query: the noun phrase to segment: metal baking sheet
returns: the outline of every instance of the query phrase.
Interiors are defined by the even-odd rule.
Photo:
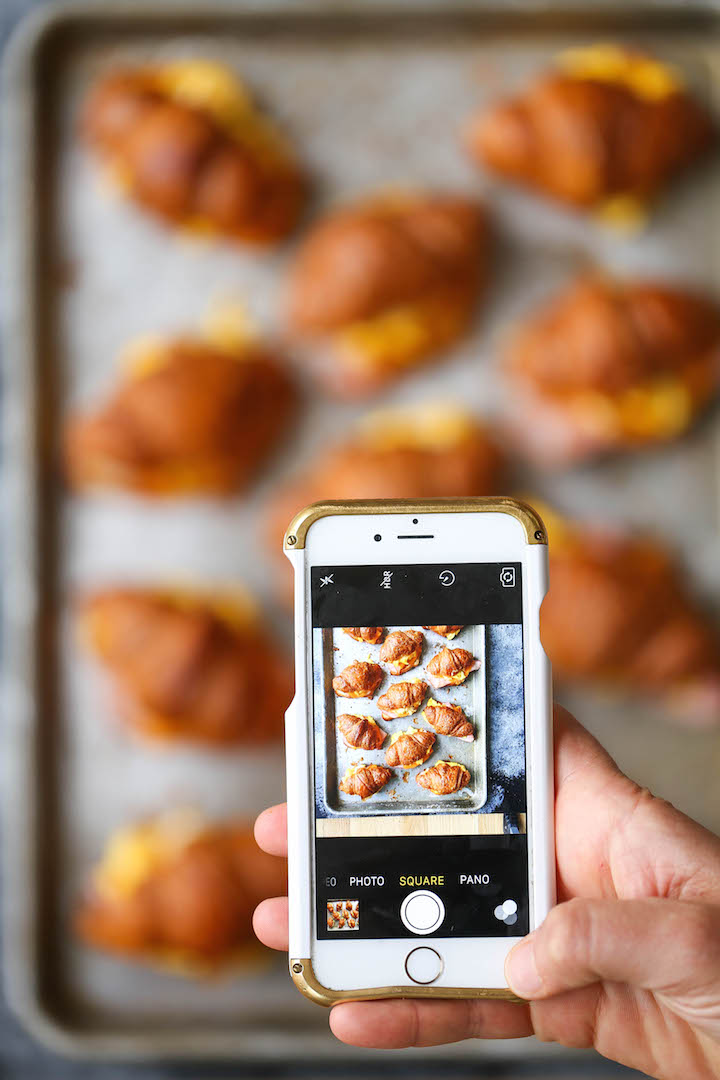
[[[355,641],[340,628],[315,630],[313,648],[320,650],[323,664],[316,669],[315,704],[324,736],[319,747],[323,762],[325,810],[330,813],[361,815],[467,812],[479,811],[487,801],[487,755],[486,732],[487,666],[484,625],[464,628],[451,642],[421,627],[386,627],[388,633],[401,629],[419,629],[425,636],[421,665],[401,676],[386,675],[372,699],[352,699],[337,697],[332,688],[332,678],[355,660],[377,660],[378,648]],[[339,783],[347,768],[360,762],[385,764],[385,751],[392,736],[412,726],[431,731],[422,716],[422,710],[430,698],[462,707],[476,729],[473,742],[437,735],[432,753],[423,767],[429,767],[439,760],[453,760],[469,768],[472,780],[456,797],[437,798],[414,782],[418,770],[395,769],[393,779],[371,799],[363,801],[341,792]],[[444,646],[464,648],[481,661],[481,667],[457,687],[429,688],[421,709],[413,716],[386,721],[382,719],[376,700],[394,683],[424,677],[425,664]],[[347,746],[339,733],[336,718],[341,713],[371,715],[388,735],[384,746],[376,751],[358,751]]]
[[[62,1051],[100,1056],[239,1056],[265,1058],[337,1054],[322,1012],[299,998],[279,962],[262,976],[195,984],[93,954],[77,946],[68,933],[69,908],[109,831],[122,822],[181,800],[216,814],[250,814],[282,795],[281,753],[209,755],[149,748],[131,740],[113,723],[96,669],[77,648],[71,613],[77,591],[110,581],[198,580],[199,584],[244,581],[266,602],[277,631],[292,640],[287,616],[272,607],[274,566],[258,522],[276,479],[310,460],[328,441],[342,436],[366,407],[326,402],[309,387],[300,424],[251,494],[225,503],[181,501],[157,504],[121,497],[70,499],[58,483],[57,449],[62,416],[113,384],[118,351],[136,335],[193,330],[216,298],[241,297],[269,333],[280,328],[279,284],[294,245],[266,257],[202,244],[165,230],[129,203],[111,196],[76,135],[78,108],[92,80],[113,65],[192,55],[221,59],[238,70],[291,134],[316,182],[314,211],[386,184],[420,183],[489,194],[499,237],[493,285],[474,332],[438,364],[391,389],[383,403],[455,398],[489,414],[497,405],[496,358],[506,331],[521,314],[590,261],[618,270],[655,272],[718,287],[717,238],[720,171],[713,162],[675,187],[643,235],[625,240],[481,176],[458,149],[457,132],[464,119],[485,100],[526,80],[565,45],[612,36],[636,42],[680,65],[717,109],[720,68],[720,16],[706,5],[579,4],[541,11],[534,5],[383,3],[217,3],[111,3],[50,5],[21,30],[8,54],[5,71],[7,238],[4,400],[4,575],[5,967],[10,1000],[37,1035]],[[710,603],[719,596],[717,413],[679,445],[651,454],[550,478],[516,473],[516,487],[549,497],[566,509],[652,526],[678,543]],[[713,828],[719,826],[720,737],[666,726],[654,708],[584,696],[577,709],[631,774]],[[438,1058],[481,1050],[475,1045],[438,1049]]]

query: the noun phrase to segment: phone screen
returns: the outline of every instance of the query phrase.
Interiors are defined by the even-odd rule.
[[[347,935],[368,939],[428,937],[515,937],[528,933],[528,862],[521,563],[318,566],[311,567],[316,891],[317,937],[326,940]]]

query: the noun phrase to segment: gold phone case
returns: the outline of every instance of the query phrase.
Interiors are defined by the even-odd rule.
[[[531,506],[516,499],[502,496],[447,499],[392,500],[386,499],[355,501],[336,500],[313,503],[300,510],[291,521],[284,538],[284,549],[299,550],[304,548],[308,531],[314,522],[326,516],[409,513],[459,513],[502,512],[514,517],[522,524],[528,545],[547,544],[547,533],[541,518]],[[455,1000],[468,999],[498,999],[518,1003],[526,1003],[509,989],[417,986],[390,986],[370,988],[362,990],[332,990],[317,981],[310,958],[289,958],[289,969],[292,980],[301,993],[314,1003],[328,1007],[342,1001],[378,1000],[392,998],[434,998]]]

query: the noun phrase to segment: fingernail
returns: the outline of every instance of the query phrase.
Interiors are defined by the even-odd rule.
[[[529,999],[538,996],[542,988],[542,980],[538,972],[535,957],[534,942],[530,936],[512,949],[507,958],[505,968],[506,978],[510,987],[518,996]]]

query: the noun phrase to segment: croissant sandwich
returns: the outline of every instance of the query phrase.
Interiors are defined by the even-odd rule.
[[[350,767],[340,781],[340,790],[346,794],[359,796],[363,801],[380,791],[390,780],[393,775],[392,770],[383,766],[371,764]]]
[[[439,635],[444,637],[449,640],[453,640],[463,628],[463,626],[424,626],[423,629],[429,630],[433,631]]]
[[[262,853],[254,842],[252,828],[242,823],[208,824],[191,812],[175,811],[120,830],[112,836],[90,884],[75,913],[75,929],[80,938],[92,946],[191,975],[242,964],[258,958],[261,949],[252,932],[252,914],[256,905],[266,897],[285,894],[286,886],[285,861]]]
[[[505,362],[509,383],[509,419],[518,444],[542,464],[560,464],[612,451],[634,449],[671,439],[686,431],[717,391],[720,381],[720,305],[699,293],[652,281],[621,282],[594,276],[582,279],[527,320],[514,337]]]
[[[627,535],[569,521],[543,507],[543,517],[549,533],[551,587],[541,609],[541,635],[557,679],[614,686],[641,693],[662,696],[674,712],[694,724],[716,723],[720,710],[720,636],[717,629],[694,602],[678,565],[664,546],[657,541],[636,535]]]
[[[99,487],[125,489],[148,495],[228,494],[245,488],[286,431],[295,412],[296,392],[285,367],[276,357],[258,345],[247,343],[227,349],[201,338],[146,344],[132,352],[132,367],[106,401],[94,411],[72,417],[66,430],[65,447],[66,472],[72,485],[79,489]]]
[[[388,635],[379,652],[380,661],[386,665],[391,674],[398,675],[403,674],[417,666],[420,662],[424,641],[424,636],[420,631],[412,630],[397,630]]]
[[[237,592],[215,595],[146,588],[120,587],[91,594],[82,602],[80,616],[83,635],[112,676],[129,723],[142,734],[173,740],[189,740],[210,745],[259,743],[282,738],[284,712],[292,695],[292,668],[269,638],[253,605],[245,595]]]
[[[379,665],[375,663],[360,661],[354,661],[343,669],[332,681],[333,689],[338,696],[350,698],[372,698],[381,683],[383,676],[383,672]]]
[[[417,784],[438,796],[453,794],[459,791],[470,782],[470,771],[463,765],[455,762],[445,761],[439,761],[433,765],[423,770],[415,776]]]
[[[468,742],[474,740],[474,731],[472,723],[468,720],[463,710],[460,706],[439,702],[431,698],[428,702],[423,712],[423,717],[427,722],[438,734],[458,738]]]
[[[393,683],[386,692],[378,698],[377,705],[384,720],[390,720],[409,716],[418,711],[423,701],[428,688],[427,683],[419,679]]]
[[[570,50],[559,58],[557,66],[518,95],[492,106],[469,125],[468,143],[471,154],[494,172],[576,208],[601,211],[610,222],[633,224],[645,206],[675,175],[698,160],[715,142],[714,124],[707,109],[690,94],[677,70],[647,55],[611,44]]]
[[[386,735],[373,718],[363,715],[340,714],[337,718],[338,727],[347,746],[355,749],[374,750],[381,747],[385,739]]]
[[[480,661],[474,658],[470,652],[462,648],[451,649],[445,646],[427,663],[426,672],[429,683],[436,689],[449,685],[458,685],[465,681],[469,674],[480,667]]]
[[[382,641],[385,630],[383,627],[344,627],[342,631],[356,641],[369,644],[377,644]]]
[[[488,221],[483,207],[463,197],[440,194],[382,195],[331,214],[311,231],[301,248],[290,280],[288,317],[291,327],[309,343],[322,382],[333,392],[349,398],[367,394],[431,358],[466,332],[485,280],[490,247]]]
[[[161,220],[199,233],[247,245],[266,246],[279,242],[294,228],[304,201],[304,179],[292,149],[273,123],[256,108],[243,84],[225,66],[202,60],[188,60],[113,71],[98,82],[87,101],[82,124],[85,138],[102,159],[111,177],[135,202]]]
[[[386,761],[389,766],[399,766],[406,769],[411,769],[424,763],[432,753],[435,742],[435,735],[431,732],[411,727],[405,731],[393,735],[385,753]]]

